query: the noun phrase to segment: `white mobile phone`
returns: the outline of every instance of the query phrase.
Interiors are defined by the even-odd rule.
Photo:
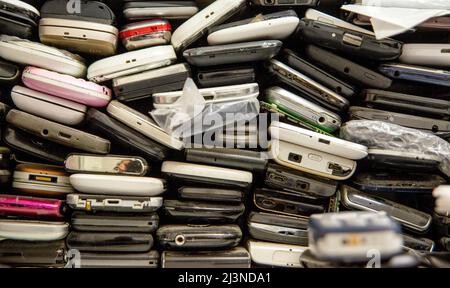
[[[70,182],[74,189],[82,193],[102,195],[112,195],[135,196],[144,196],[151,197],[161,195],[166,189],[166,184],[164,180],[156,178],[132,176],[107,175],[93,174],[74,174],[70,176]]]
[[[175,30],[172,36],[171,42],[175,50],[179,51],[185,48],[197,40],[205,33],[208,28],[222,23],[246,5],[246,0],[217,0],[190,18]]]
[[[399,59],[402,63],[425,66],[450,67],[450,44],[426,44],[420,43],[414,44],[404,44],[402,54]]]
[[[291,143],[334,155],[353,160],[359,160],[368,156],[368,148],[362,145],[354,143],[337,138],[317,133],[312,131],[288,124],[280,122],[273,122],[269,128],[272,139],[277,139],[281,141]]]
[[[0,219],[0,238],[13,239],[11,240],[34,241],[54,241],[64,239],[67,235],[69,231],[69,224],[64,222],[54,222],[23,220],[18,220]]]
[[[85,105],[36,91],[17,85],[12,88],[11,97],[16,107],[28,113],[67,125],[79,125],[84,119],[87,108]]]
[[[254,240],[247,240],[247,246],[248,250],[251,256],[252,262],[261,265],[273,266],[280,267],[291,267],[289,268],[301,267],[300,262],[300,257],[308,248],[308,247],[296,245],[276,243],[269,242],[265,242]]]
[[[115,100],[114,100],[107,106],[107,111],[112,117],[116,119],[139,132],[155,141],[156,141],[173,149],[178,150],[182,150],[184,147],[184,143],[178,139],[173,137],[168,134],[163,130],[150,118]]]
[[[95,62],[88,67],[87,74],[87,78],[91,81],[98,83],[133,74],[170,65],[178,59],[173,48],[171,45],[164,45],[162,46],[157,46],[129,52],[106,58]]]
[[[6,60],[24,65],[29,65],[46,69],[76,77],[84,77],[86,74],[86,67],[83,58],[67,51],[48,46],[41,43],[31,41],[12,36],[4,35],[0,35],[0,55]]]
[[[356,161],[315,150],[294,144],[282,141],[272,141],[270,144],[270,152],[275,162],[281,165],[298,170],[331,179],[338,180],[345,180],[350,178],[355,172],[357,164]]]

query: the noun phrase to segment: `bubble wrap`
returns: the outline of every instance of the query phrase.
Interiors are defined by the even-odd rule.
[[[410,152],[436,156],[442,161],[439,168],[445,175],[450,176],[450,144],[444,140],[432,134],[409,128],[385,122],[365,120],[355,120],[345,123],[342,127],[340,133],[341,138],[346,140],[364,145],[372,149],[383,149],[404,152]]]

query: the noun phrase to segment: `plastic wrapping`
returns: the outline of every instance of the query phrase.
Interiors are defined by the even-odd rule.
[[[354,120],[346,123],[342,126],[340,134],[342,139],[364,145],[372,149],[383,149],[404,152],[408,152],[419,153],[427,155],[437,156],[441,161],[439,168],[444,174],[450,177],[450,144],[444,140],[435,135],[414,129],[408,128],[393,124],[379,121],[361,120]]]
[[[206,104],[205,100],[201,95],[193,80],[188,77],[183,90],[183,95],[173,104],[171,108],[157,109],[150,112],[151,116],[159,126],[172,136],[185,139],[195,135],[219,129],[236,122],[243,123],[251,120],[257,117],[260,109],[257,97],[239,101],[234,101]]]

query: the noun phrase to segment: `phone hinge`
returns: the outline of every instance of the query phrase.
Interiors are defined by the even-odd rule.
[[[351,45],[356,47],[360,47],[362,44],[362,38],[358,36],[351,34],[345,33],[343,37],[343,42],[346,44]]]

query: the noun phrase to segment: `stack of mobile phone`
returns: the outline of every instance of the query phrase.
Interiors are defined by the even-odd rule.
[[[71,217],[71,225],[73,229],[67,238],[67,247],[81,253],[81,267],[158,267],[159,255],[157,251],[153,250],[153,238],[152,233],[156,231],[159,221],[159,216],[155,213],[161,206],[163,201],[161,195],[166,191],[166,184],[164,180],[147,176],[149,167],[145,159],[133,156],[70,154],[65,161],[65,169],[71,173],[70,182],[76,192],[66,196],[66,200],[69,207],[74,210]],[[134,258],[141,261],[134,262]]]
[[[381,38],[368,17],[328,9],[328,3],[341,1],[291,0],[142,1],[0,0],[0,191],[0,240],[0,264],[16,267],[189,268],[308,267],[362,267],[378,257],[381,267],[445,266],[450,251],[449,216],[444,197],[450,177],[450,122],[448,37],[450,16],[435,18],[393,38]]]
[[[202,151],[189,150],[186,154],[188,161],[210,164],[224,163],[225,165],[214,166],[184,162],[177,162],[167,161],[163,163],[161,170],[168,180],[172,191],[177,191],[176,199],[166,199],[162,208],[169,224],[160,227],[157,232],[158,243],[163,250],[161,262],[163,268],[178,268],[186,266],[193,267],[234,267],[247,268],[250,264],[250,257],[245,248],[239,246],[243,236],[241,228],[236,224],[245,211],[244,199],[253,182],[253,176],[251,172],[229,168],[225,168],[227,161],[232,162],[233,158],[239,157],[239,151],[230,151],[229,157],[220,157],[217,163],[211,163],[211,152],[207,149]],[[255,159],[256,165],[247,165],[247,167],[260,168],[262,164]],[[231,165],[236,166],[237,162]]]
[[[9,193],[0,195],[0,212],[1,216],[0,223],[0,238],[8,239],[0,242],[0,252],[2,263],[18,267],[63,267],[66,260],[65,256],[66,248],[64,240],[69,231],[69,225],[66,221],[68,212],[64,202],[65,195],[73,191],[66,173],[62,167],[30,163],[24,163],[16,166],[12,177],[12,188],[7,188]]]

